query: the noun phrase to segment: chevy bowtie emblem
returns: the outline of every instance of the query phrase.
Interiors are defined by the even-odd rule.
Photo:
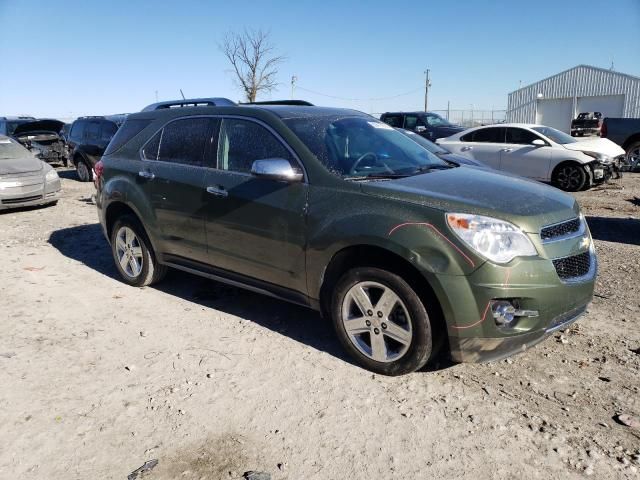
[[[581,249],[579,250],[587,249],[590,245],[590,239],[588,236],[584,236],[581,240],[579,248]]]

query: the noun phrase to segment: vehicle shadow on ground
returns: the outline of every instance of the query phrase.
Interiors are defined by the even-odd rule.
[[[601,217],[588,216],[586,219],[593,238],[597,240],[627,244],[632,245],[640,245],[640,220],[631,218],[623,218]]]
[[[80,181],[78,177],[78,175],[75,169],[58,169],[57,172],[59,177],[62,178],[71,180]],[[68,167],[64,167],[62,168],[66,168]]]
[[[212,309],[248,320],[294,340],[331,355],[349,364],[355,364],[342,348],[334,332],[331,322],[321,318],[318,312],[273,298],[179,271],[171,269],[165,280],[151,288],[179,298],[190,304]],[[50,244],[65,256],[77,261],[98,272],[120,282],[119,275],[112,259],[110,247],[103,234],[100,224],[89,224],[70,227],[52,232],[48,240]],[[452,365],[450,361],[444,355],[433,364],[422,369],[423,372],[441,370]]]

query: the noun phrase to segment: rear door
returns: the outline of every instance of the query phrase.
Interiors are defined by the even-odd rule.
[[[156,229],[160,238],[160,249],[168,260],[183,263],[186,259],[203,263],[207,263],[207,248],[204,225],[209,199],[206,193],[205,185],[206,165],[217,136],[218,120],[208,117],[188,117],[169,122],[146,143],[142,150],[143,166],[138,179],[149,200],[155,215]]]
[[[532,145],[533,140],[544,140],[533,132],[522,128],[508,127],[506,130],[506,136],[505,143],[500,152],[500,170],[530,178],[540,180],[547,180],[549,177],[549,170],[552,153],[552,147],[547,145],[543,146]]]
[[[478,160],[495,169],[499,169],[500,165],[500,150],[504,148],[505,134],[505,127],[488,127],[472,131],[461,137],[460,142],[443,142],[443,144],[454,153],[458,153],[468,158]]]
[[[290,161],[295,168],[301,168],[291,149],[266,125],[250,118],[226,117],[221,123],[217,153],[217,168],[209,171],[205,181],[210,200],[207,212],[206,229],[209,252],[209,264],[223,269],[306,294],[305,255],[305,224],[307,189],[306,183],[292,183],[255,177],[250,172],[253,161],[270,158],[282,158]]]

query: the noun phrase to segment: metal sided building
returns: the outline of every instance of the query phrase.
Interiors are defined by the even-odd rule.
[[[580,65],[519,89],[508,95],[507,122],[532,123],[550,126],[569,133],[571,121],[579,112],[601,112],[604,117],[640,117],[640,78],[614,71],[586,65]]]

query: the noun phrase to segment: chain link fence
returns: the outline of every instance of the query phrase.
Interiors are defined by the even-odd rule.
[[[474,110],[476,109],[460,110],[429,110],[438,114],[451,122],[468,128],[499,123],[504,123],[506,118],[506,110],[502,109],[498,110]]]

